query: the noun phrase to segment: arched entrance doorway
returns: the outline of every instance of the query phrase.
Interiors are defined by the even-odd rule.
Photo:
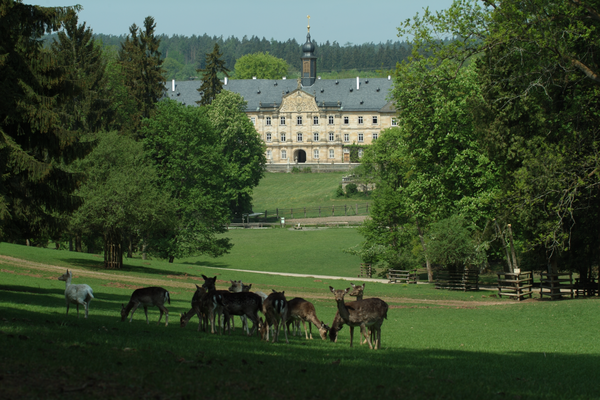
[[[294,154],[294,161],[298,163],[305,163],[306,161],[306,152],[303,150],[296,150]]]

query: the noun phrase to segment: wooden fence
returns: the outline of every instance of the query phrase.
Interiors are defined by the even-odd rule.
[[[514,273],[503,272],[497,273],[498,277],[498,297],[507,296],[513,298],[519,301],[523,300],[527,296],[532,299],[533,277],[533,273],[529,271],[526,272]]]
[[[461,290],[465,291],[472,290],[479,290],[479,270],[470,270],[466,269],[461,271],[438,271],[435,282],[435,288],[438,289]]]
[[[352,204],[325,206],[314,207],[278,208],[271,210],[264,210],[263,216],[259,217],[266,220],[271,219],[279,219],[283,217],[287,219],[314,218],[318,218],[334,216],[346,216],[369,215],[371,207],[369,203],[358,204],[357,202]]]

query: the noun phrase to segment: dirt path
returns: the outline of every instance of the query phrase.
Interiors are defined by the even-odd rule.
[[[339,222],[360,223],[370,216],[362,215],[360,216],[338,216],[315,218],[304,218],[286,219],[286,225],[293,224],[305,224],[314,225],[316,224],[323,225],[329,222]]]
[[[119,274],[70,268],[73,273],[75,279],[91,277],[108,281],[104,286],[127,288],[133,289],[145,286],[167,286],[171,288],[179,288],[183,291],[193,292],[193,287],[190,282],[201,284],[204,280],[200,277],[186,275],[165,275],[155,279]],[[523,304],[523,302],[477,301],[443,300],[416,299],[401,297],[384,297],[389,303],[410,304],[417,304],[435,306],[447,306],[461,308],[474,308],[484,306]],[[40,275],[27,272],[17,272],[10,269],[11,266],[39,271],[56,272],[57,276],[64,273],[65,267],[33,262],[8,256],[0,255],[0,276],[5,273],[15,273],[21,275],[36,277],[41,277]],[[356,281],[356,278],[340,277],[305,274],[283,273],[259,271],[237,270],[228,269],[227,271],[238,271],[246,273],[266,274],[301,277],[309,277],[321,280],[339,280]],[[294,290],[294,296],[318,299],[331,299],[331,293],[316,294],[312,292],[303,294],[302,288],[297,288],[298,292]],[[361,279],[361,282],[386,282],[386,280],[376,279]],[[229,285],[229,281],[218,280],[217,283]],[[402,308],[407,306],[391,305],[391,308]],[[528,303],[537,301],[532,299],[524,301]],[[209,269],[220,270],[216,268],[205,267]]]

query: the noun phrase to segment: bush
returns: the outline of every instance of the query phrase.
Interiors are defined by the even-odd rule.
[[[335,195],[335,197],[340,198],[345,196],[345,194],[342,185],[340,184],[336,190]]]
[[[311,167],[306,167],[302,169],[302,172],[305,173],[312,173]]]
[[[354,195],[358,194],[358,190],[357,185],[353,183],[348,183],[350,184],[346,185],[346,197],[350,197]]]
[[[302,171],[297,167],[293,167],[291,171],[291,173],[299,173]]]

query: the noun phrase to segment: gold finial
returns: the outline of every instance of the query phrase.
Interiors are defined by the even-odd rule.
[[[307,25],[308,31],[309,33],[310,31],[310,15],[307,15],[308,23],[308,27]]]

